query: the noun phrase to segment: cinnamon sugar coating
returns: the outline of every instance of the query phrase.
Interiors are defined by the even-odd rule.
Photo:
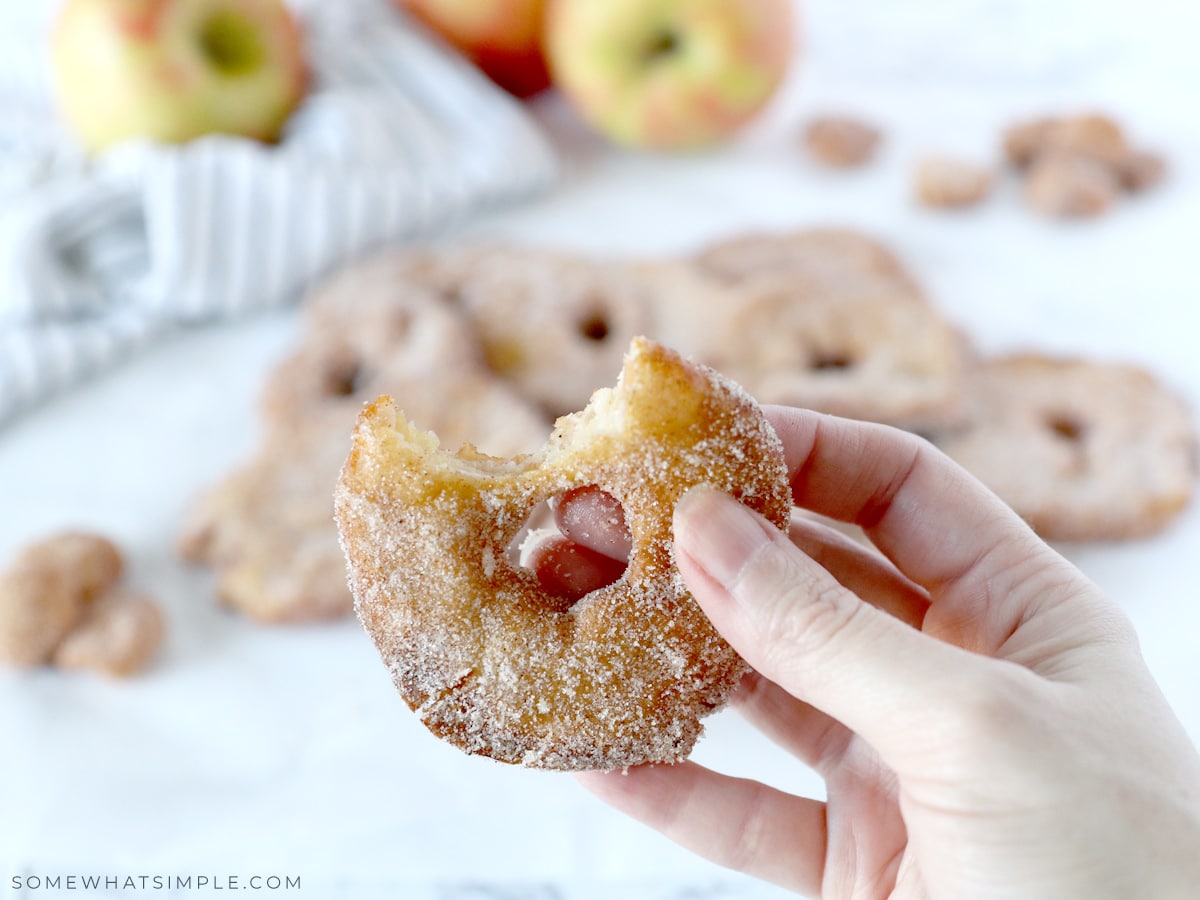
[[[1185,403],[1150,373],[1136,366],[1076,358],[1020,354],[981,361],[971,375],[971,408],[966,425],[931,435],[944,451],[988,485],[1046,539],[1068,541],[1142,537],[1160,532],[1191,500],[1199,474],[1197,462],[1198,439],[1193,418]]]
[[[992,173],[988,168],[968,161],[947,157],[931,157],[923,158],[918,164],[915,173],[915,191],[918,202],[925,207],[941,209],[964,209],[979,205],[991,191],[994,179]]]
[[[913,276],[888,248],[864,234],[842,228],[819,228],[779,234],[749,234],[712,244],[695,256],[695,266],[728,292],[716,325],[690,350],[705,363],[732,377],[762,403],[798,406],[918,430],[957,420],[961,407],[961,377],[965,364],[963,338],[929,301]]]
[[[1006,131],[1003,137],[1003,151],[1012,165],[1026,172],[1026,199],[1033,209],[1045,215],[1060,218],[1094,217],[1108,213],[1123,193],[1137,193],[1150,189],[1163,180],[1168,164],[1161,155],[1138,148],[1130,143],[1121,124],[1111,117],[1096,112],[1070,116],[1044,117],[1018,123]]]
[[[97,599],[88,609],[80,622],[56,649],[53,661],[61,669],[81,669],[112,677],[127,677],[145,668],[159,648],[165,636],[164,618],[153,598],[119,589],[110,591]]]
[[[20,666],[35,666],[47,662],[57,647],[80,620],[89,604],[119,579],[123,566],[122,556],[114,544],[102,535],[70,531],[55,534],[31,544],[18,554],[6,571],[0,574],[0,662]]]
[[[683,585],[673,559],[671,525],[673,506],[688,488],[703,483],[730,492],[786,531],[791,503],[782,445],[754,401],[732,382],[646,339],[634,339],[616,387],[597,391],[584,411],[560,418],[547,445],[538,453],[511,459],[484,456],[467,447],[453,454],[440,449],[436,437],[411,426],[390,398],[382,397],[363,411],[336,492],[336,516],[358,611],[400,693],[430,731],[466,752],[545,769],[608,769],[646,763],[670,763],[686,758],[701,732],[701,718],[720,707],[747,667],[712,627]],[[535,508],[555,494],[593,483],[621,501],[634,541],[626,574],[563,611],[561,600],[545,594],[533,573],[512,563],[506,551]]]
[[[264,387],[265,434],[253,457],[195,499],[182,525],[178,546],[181,557],[216,569],[218,596],[224,604],[258,621],[274,623],[324,620],[350,615],[352,603],[332,515],[332,494],[356,417],[366,401],[384,393],[397,397],[420,426],[436,430],[452,447],[468,440],[495,453],[514,453],[536,448],[551,429],[541,413],[485,368],[470,324],[426,288],[403,281],[403,265],[388,258],[360,267],[352,267],[312,297],[305,311],[308,326],[298,348],[275,368]]]
[[[814,160],[829,168],[848,169],[864,166],[873,159],[883,138],[882,133],[877,127],[863,120],[847,116],[833,115],[815,118],[806,127],[803,134],[803,143]]]

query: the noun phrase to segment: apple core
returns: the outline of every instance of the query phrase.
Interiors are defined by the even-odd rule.
[[[643,61],[649,64],[661,61],[672,56],[680,50],[682,43],[679,33],[672,29],[664,29],[652,37],[643,53]]]
[[[219,71],[226,76],[235,77],[256,70],[263,62],[264,50],[260,37],[253,24],[231,10],[223,9],[215,12],[205,21],[199,35],[199,45],[204,56]]]

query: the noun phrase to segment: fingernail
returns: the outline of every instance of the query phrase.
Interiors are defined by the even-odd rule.
[[[710,577],[731,592],[748,563],[771,541],[771,536],[752,512],[727,494],[706,486],[701,486],[688,491],[677,505],[674,516],[674,536],[678,550],[684,553]]]

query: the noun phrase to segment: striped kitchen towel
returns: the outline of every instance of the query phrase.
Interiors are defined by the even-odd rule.
[[[210,136],[179,147],[130,143],[89,161],[73,150],[56,125],[45,84],[43,37],[16,44],[0,14],[0,29],[14,45],[0,55],[0,422],[185,323],[225,318],[290,302],[324,272],[372,247],[420,235],[485,205],[526,196],[551,184],[557,168],[551,148],[517,103],[399,14],[387,0],[340,0],[336,3],[294,1],[304,27],[313,86],[278,146],[226,136]]]

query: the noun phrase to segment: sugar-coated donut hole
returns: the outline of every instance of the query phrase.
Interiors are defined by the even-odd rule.
[[[1086,429],[1085,423],[1075,416],[1068,413],[1059,412],[1047,416],[1045,422],[1046,426],[1056,437],[1071,443],[1077,443],[1083,439]]]
[[[611,332],[607,317],[600,311],[593,311],[580,319],[578,323],[578,330],[581,336],[587,340],[599,343],[605,341]]]
[[[854,363],[852,356],[845,351],[831,350],[816,350],[810,357],[808,367],[810,371],[821,372],[841,371],[851,368]]]
[[[354,360],[337,360],[326,370],[324,384],[326,392],[331,396],[347,397],[355,394],[363,380],[363,367],[360,361]]]

